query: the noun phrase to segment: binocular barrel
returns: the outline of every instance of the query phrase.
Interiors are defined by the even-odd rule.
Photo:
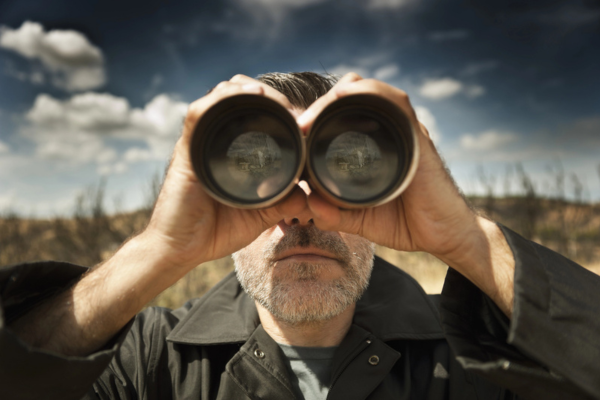
[[[301,179],[306,179],[311,187],[332,203],[344,208],[359,208],[380,205],[397,197],[409,184],[416,171],[418,160],[418,142],[412,124],[398,106],[379,96],[364,94],[347,96],[333,102],[321,112],[305,138],[289,111],[275,101],[263,96],[243,94],[226,98],[207,110],[198,122],[193,133],[190,154],[195,173],[208,194],[224,204],[239,208],[255,209],[269,207],[286,197]]]

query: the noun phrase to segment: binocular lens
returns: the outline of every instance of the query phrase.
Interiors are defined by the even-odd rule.
[[[313,123],[306,142],[294,118],[289,111],[272,99],[256,95],[237,95],[222,100],[206,111],[196,126],[190,149],[191,160],[196,174],[208,193],[220,202],[235,207],[256,209],[270,206],[289,194],[301,177],[306,162],[306,178],[311,186],[336,205],[347,208],[376,206],[392,199],[405,189],[415,172],[418,158],[418,146],[410,121],[396,105],[381,97],[367,94],[360,94],[340,98],[325,108]]]
[[[194,166],[204,184],[219,198],[237,206],[250,206],[264,203],[285,191],[294,180],[298,172],[302,154],[302,144],[294,119],[290,116],[288,121],[281,117],[281,113],[276,114],[267,108],[261,107],[260,97],[253,96],[252,101],[243,103],[243,107],[235,107],[241,96],[235,98],[227,99],[217,105],[219,117],[211,119],[208,114],[209,125],[202,134],[203,140],[193,138],[197,142],[191,145],[202,153],[201,161],[202,165]],[[286,110],[284,115],[289,114]]]
[[[390,103],[378,97],[370,95],[355,95],[338,100],[325,109],[315,123],[311,132],[308,148],[310,169],[314,180],[340,204],[347,207],[372,205],[379,204],[395,194],[407,176],[414,153],[414,142],[410,123],[401,111]]]
[[[344,112],[331,119],[321,127],[321,134],[315,139],[313,156],[312,160],[315,174],[321,182],[330,192],[347,201],[354,202],[363,202],[372,200],[384,192],[399,179],[399,165],[403,165],[402,154],[397,151],[398,146],[388,128],[379,121],[367,113]]]

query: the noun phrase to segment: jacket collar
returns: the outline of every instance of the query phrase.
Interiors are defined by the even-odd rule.
[[[376,256],[374,267],[369,286],[357,304],[353,323],[372,333],[384,341],[404,339],[440,339],[444,337],[437,310],[429,300],[419,284],[409,275]],[[232,272],[200,299],[193,300],[189,311],[179,322],[167,337],[168,341],[187,344],[202,345],[210,345],[246,342],[260,323],[255,304],[243,290]]]

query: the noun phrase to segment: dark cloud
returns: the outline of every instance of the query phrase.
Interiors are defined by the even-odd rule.
[[[471,35],[468,30],[460,29],[444,31],[433,32],[428,35],[429,39],[435,42],[443,42],[455,40],[462,40],[467,38]]]

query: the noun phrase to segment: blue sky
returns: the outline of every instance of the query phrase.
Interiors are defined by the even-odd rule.
[[[271,71],[355,72],[396,85],[408,93],[423,123],[435,134],[437,144],[459,185],[466,193],[483,193],[479,170],[496,183],[496,193],[519,192],[514,166],[520,162],[536,182],[538,192],[554,194],[558,167],[564,171],[567,193],[575,193],[575,175],[587,200],[600,201],[600,3],[589,1],[366,0],[360,1],[300,0],[245,0],[165,2],[43,0],[0,0],[0,209],[44,216],[72,212],[76,194],[106,178],[109,209],[117,202],[122,209],[135,209],[147,200],[151,178],[163,170],[179,131],[187,105],[219,82],[239,73],[252,76]]]

